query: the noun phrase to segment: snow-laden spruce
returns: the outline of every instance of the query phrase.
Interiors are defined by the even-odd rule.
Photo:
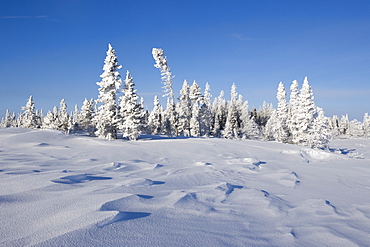
[[[156,135],[164,133],[163,132],[163,125],[164,113],[163,108],[160,104],[160,102],[158,97],[157,94],[154,98],[154,107],[152,111],[151,111],[148,119],[148,123],[151,133],[152,134]]]
[[[126,74],[125,84],[123,90],[123,96],[120,97],[120,107],[119,112],[121,121],[119,122],[118,127],[122,131],[123,137],[127,137],[131,140],[137,140],[140,135],[143,128],[144,122],[143,124],[144,112],[141,104],[138,100],[140,99],[136,93],[135,84],[128,70]]]
[[[16,125],[16,117],[15,113],[11,114],[9,110],[7,108],[6,113],[4,118],[2,118],[1,124],[0,122],[0,127],[5,128],[7,128],[12,127]]]
[[[97,129],[95,133],[97,137],[107,139],[117,139],[117,134],[119,119],[117,105],[117,91],[122,84],[120,73],[118,71],[122,66],[118,64],[116,53],[110,43],[108,49],[104,63],[103,70],[104,72],[99,76],[103,79],[96,84],[100,86],[99,91],[99,95],[97,101],[98,106],[96,114],[93,120]]]
[[[166,111],[165,109],[164,129],[165,133],[169,136],[179,136],[179,130],[178,115],[176,109],[174,92],[173,91],[172,81],[173,77],[165,55],[163,49],[157,48],[153,48],[152,53],[155,63],[154,67],[159,68],[161,73],[161,77],[163,85],[164,97],[168,97],[167,100]]]
[[[176,108],[177,111],[179,116],[178,120],[178,124],[179,128],[178,130],[180,135],[185,136],[190,136],[190,121],[192,113],[192,104],[190,98],[190,87],[187,81],[188,80],[184,80],[182,87],[180,91],[180,97],[178,98],[178,102]]]
[[[19,117],[18,121],[19,126],[25,128],[37,128],[39,127],[37,117],[35,111],[35,103],[32,96],[30,96],[25,106],[23,107],[22,108],[23,112]]]

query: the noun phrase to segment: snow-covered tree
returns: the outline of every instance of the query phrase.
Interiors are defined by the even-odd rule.
[[[210,87],[208,83],[206,83],[205,88],[203,100],[203,104],[201,106],[199,114],[200,130],[200,135],[208,137],[211,133],[211,127],[213,124],[212,116],[211,113],[212,109],[211,100],[212,96],[210,92]]]
[[[366,137],[370,137],[370,117],[368,113],[365,113],[363,119],[362,126],[363,124],[364,136]]]
[[[160,102],[158,97],[157,94],[154,98],[154,107],[152,111],[150,113],[148,121],[148,124],[151,130],[151,133],[155,135],[158,134],[162,134],[163,132],[163,108],[160,104]]]
[[[87,131],[88,131],[90,135],[94,135],[95,129],[93,122],[94,110],[95,106],[95,102],[92,98],[90,101],[85,98],[82,105],[80,115],[79,113],[80,119],[80,124],[79,124],[82,130]]]
[[[64,133],[69,133],[69,132],[72,127],[71,119],[67,111],[67,107],[66,103],[64,99],[62,99],[60,103],[60,106],[57,118],[57,129],[66,132]]]
[[[312,130],[308,136],[308,146],[315,148],[326,149],[328,146],[329,141],[331,137],[330,132],[329,126],[328,119],[329,118],[325,117],[324,112],[322,108],[317,107],[316,112],[317,112],[314,120],[312,126]]]
[[[308,136],[312,134],[312,125],[315,117],[316,111],[316,107],[313,100],[313,93],[310,85],[309,85],[307,77],[305,77],[299,96],[299,104],[295,116],[296,123],[295,124],[296,128],[292,131],[293,139],[292,138],[293,143],[301,145],[308,145],[307,140],[308,140]]]
[[[178,119],[179,128],[178,130],[180,135],[186,136],[190,136],[190,122],[192,111],[192,106],[191,101],[189,96],[190,92],[190,87],[187,81],[185,79],[182,86],[182,87],[180,91],[180,96],[178,99],[177,107]]]
[[[72,130],[74,131],[78,131],[82,130],[81,125],[81,120],[79,108],[77,104],[76,103],[75,108],[70,117],[71,118],[72,126]]]
[[[278,101],[278,106],[277,108],[269,119],[265,129],[265,133],[266,139],[275,140],[279,142],[284,142],[282,143],[288,142],[289,135],[290,135],[288,127],[288,109],[286,99],[286,92],[284,86],[282,82],[280,82],[278,88],[276,97]]]
[[[194,104],[192,107],[192,115],[190,121],[190,135],[194,137],[199,137],[200,135],[200,124],[199,113],[200,111],[199,104]]]
[[[179,134],[178,125],[179,125],[178,120],[178,116],[176,110],[175,101],[172,83],[173,76],[168,65],[168,62],[163,50],[159,48],[152,48],[152,54],[154,59],[156,63],[155,63],[154,67],[159,68],[161,73],[164,93],[163,97],[168,97],[167,102],[165,113],[165,131],[168,136],[176,136]]]
[[[348,137],[355,138],[363,137],[364,136],[364,132],[363,127],[361,122],[356,119],[353,120],[349,122],[349,127],[346,134]]]
[[[334,114],[332,118],[328,118],[329,130],[330,128],[331,135],[333,138],[338,137],[340,134],[339,125],[339,121],[340,121],[338,116]]]
[[[4,118],[2,119],[0,127],[6,128],[11,127],[15,127],[15,116],[14,112],[12,115],[9,111],[10,110],[6,110],[6,113]]]
[[[189,90],[189,96],[191,103],[191,109],[190,130],[190,135],[195,137],[200,136],[200,120],[199,116],[200,112],[200,104],[202,100],[202,96],[200,88],[198,84],[197,84],[195,80]]]
[[[343,136],[347,135],[347,133],[350,127],[350,123],[349,118],[347,113],[346,115],[342,115],[342,116],[339,123],[339,127],[340,135],[344,135]]]
[[[58,107],[54,106],[53,109],[53,111],[48,111],[46,115],[43,119],[43,123],[42,128],[53,129],[57,129],[57,119],[59,112],[58,114],[59,110]]]
[[[291,85],[290,88],[290,96],[288,112],[288,117],[287,121],[289,130],[291,136],[290,137],[289,142],[293,142],[292,139],[294,139],[298,134],[299,130],[297,124],[298,126],[298,121],[297,117],[299,106],[299,85],[297,80],[294,80]]]
[[[241,128],[241,133],[240,135],[242,139],[259,139],[261,134],[260,131],[258,124],[252,119],[250,114],[249,111],[248,101],[244,101],[241,108],[240,115],[241,125],[240,130]],[[243,96],[239,95],[240,100],[242,101],[242,97]]]
[[[120,87],[122,83],[121,77],[118,71],[121,67],[118,63],[117,57],[115,51],[109,43],[107,54],[104,63],[103,70],[104,72],[99,76],[103,79],[101,81],[96,83],[99,87],[99,95],[97,100],[98,108],[93,120],[95,124],[96,128],[95,134],[100,138],[107,139],[117,139],[117,126],[119,121],[117,105],[117,91]]]
[[[230,139],[237,138],[239,137],[239,130],[240,116],[238,110],[237,103],[238,95],[236,85],[233,83],[231,90],[230,100],[228,101],[227,112],[227,116],[223,137]]]
[[[212,108],[214,112],[213,111],[212,116],[214,119],[214,123],[211,130],[213,136],[217,137],[221,137],[221,136],[226,124],[227,114],[227,104],[225,99],[224,98],[224,91],[222,90],[217,98],[214,99]]]
[[[255,108],[253,111],[253,114],[255,121],[261,129],[264,128],[267,122],[272,114],[273,110],[273,108],[272,104],[269,104],[264,101],[262,105],[258,110],[258,112]]]
[[[164,84],[163,89],[165,94],[162,96],[170,98],[170,104],[174,104],[175,100],[174,98],[174,94],[172,85],[172,81],[173,77],[171,71],[170,73],[170,68],[168,65],[167,58],[164,53],[163,49],[157,48],[153,48],[152,50],[152,54],[154,59],[156,63],[153,67],[159,68],[161,73],[162,79],[162,83]]]
[[[178,114],[177,112],[174,103],[173,105],[168,97],[167,99],[166,109],[164,112],[164,127],[163,129],[165,134],[170,137],[179,135],[178,129]]]
[[[131,140],[137,140],[141,133],[142,129],[144,113],[141,102],[140,103],[139,98],[136,93],[135,84],[128,70],[126,74],[125,85],[123,91],[123,95],[120,99],[120,111],[121,121],[118,128],[122,131],[123,137],[127,137]]]
[[[19,127],[28,128],[37,128],[39,127],[37,118],[35,110],[35,104],[32,96],[30,96],[25,106],[23,107],[22,108],[23,112],[20,114],[19,119]]]

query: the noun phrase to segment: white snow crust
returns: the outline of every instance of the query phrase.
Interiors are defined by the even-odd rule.
[[[36,130],[17,128],[0,129],[0,246],[346,246],[370,246],[370,139],[340,139],[330,143],[330,151],[315,150],[304,147],[274,142],[229,140],[212,138],[172,138],[157,136],[144,136],[136,142],[130,142],[122,139],[111,141],[80,135],[66,135],[56,130]]]

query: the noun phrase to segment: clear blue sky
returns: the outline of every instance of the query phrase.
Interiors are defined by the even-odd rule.
[[[126,70],[130,70],[138,89],[138,94],[144,97],[147,105],[151,110],[154,94],[162,95],[160,75],[150,52],[153,47],[164,48],[174,77],[174,89],[177,96],[184,78],[191,82],[195,79],[203,90],[205,83],[209,82],[214,98],[223,89],[227,96],[233,82],[237,85],[238,91],[252,106],[259,107],[263,101],[276,105],[276,89],[281,80],[287,89],[295,78],[302,84],[304,76],[308,77],[314,92],[316,105],[323,107],[327,116],[349,114],[350,118],[362,119],[363,114],[370,111],[370,1],[366,0],[320,0],[260,1],[250,0],[108,0],[104,1],[82,0],[0,0],[0,117],[7,109],[19,113],[30,95],[34,96],[37,109],[50,110],[65,97],[70,112],[76,103],[80,106],[85,98],[97,98],[99,82],[108,42],[116,49],[123,78]]]

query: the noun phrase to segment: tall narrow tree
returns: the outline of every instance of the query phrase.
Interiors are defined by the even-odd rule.
[[[192,112],[191,105],[192,107],[191,101],[189,96],[190,92],[190,87],[187,81],[188,80],[184,80],[182,87],[180,91],[180,97],[178,98],[177,107],[178,118],[179,126],[179,135],[188,136],[190,136],[190,121]]]
[[[211,126],[213,125],[213,121],[211,113],[212,107],[211,103],[211,99],[212,95],[211,96],[210,90],[211,90],[209,85],[207,81],[205,88],[203,100],[203,104],[201,106],[199,115],[200,127],[200,135],[208,137],[211,133]]]
[[[288,122],[288,111],[286,99],[286,92],[284,86],[282,82],[280,82],[278,88],[276,97],[278,101],[278,107],[269,119],[265,130],[268,137],[268,139],[272,139],[282,143],[288,142],[289,135]]]
[[[190,135],[196,137],[200,135],[200,117],[199,119],[200,111],[200,104],[202,100],[203,97],[201,93],[201,90],[198,84],[197,84],[195,80],[189,90],[190,91],[189,96],[191,103],[191,109],[190,130]]]
[[[104,72],[99,76],[103,79],[96,84],[100,86],[99,91],[99,95],[97,101],[98,106],[96,114],[94,117],[94,122],[96,126],[96,130],[95,134],[100,138],[107,139],[117,139],[117,127],[119,120],[118,114],[117,99],[117,91],[120,87],[122,83],[121,77],[118,71],[121,67],[118,63],[117,57],[115,51],[109,43],[108,49],[104,63],[103,70]]]
[[[174,98],[174,94],[172,85],[172,81],[173,77],[169,67],[168,65],[167,58],[164,53],[163,49],[157,48],[153,48],[152,50],[152,54],[155,61],[156,62],[154,66],[160,70],[162,78],[163,88],[165,94],[162,96],[170,98],[170,104],[174,104],[175,100]]]
[[[173,77],[169,67],[167,59],[164,53],[163,49],[157,48],[152,48],[152,54],[154,59],[156,63],[155,63],[154,67],[159,68],[161,73],[164,93],[163,97],[168,97],[167,102],[167,106],[165,111],[166,117],[166,124],[165,126],[167,135],[171,136],[175,135],[176,137],[179,133],[178,128],[178,116],[176,110],[174,94],[172,85],[172,81]]]
[[[228,102],[227,112],[227,116],[224,133],[223,135],[225,138],[232,139],[237,138],[239,137],[240,117],[238,110],[237,103],[238,95],[236,85],[233,83],[231,90],[230,100]]]
[[[290,137],[288,141],[289,142],[293,143],[293,139],[295,139],[299,132],[298,125],[297,113],[299,106],[299,85],[297,80],[294,80],[291,85],[290,88],[291,94],[290,92],[290,97],[288,111],[288,117],[287,122],[290,134]]]
[[[370,117],[368,113],[365,113],[363,118],[362,127],[363,125],[364,134],[366,137],[370,137]]]

